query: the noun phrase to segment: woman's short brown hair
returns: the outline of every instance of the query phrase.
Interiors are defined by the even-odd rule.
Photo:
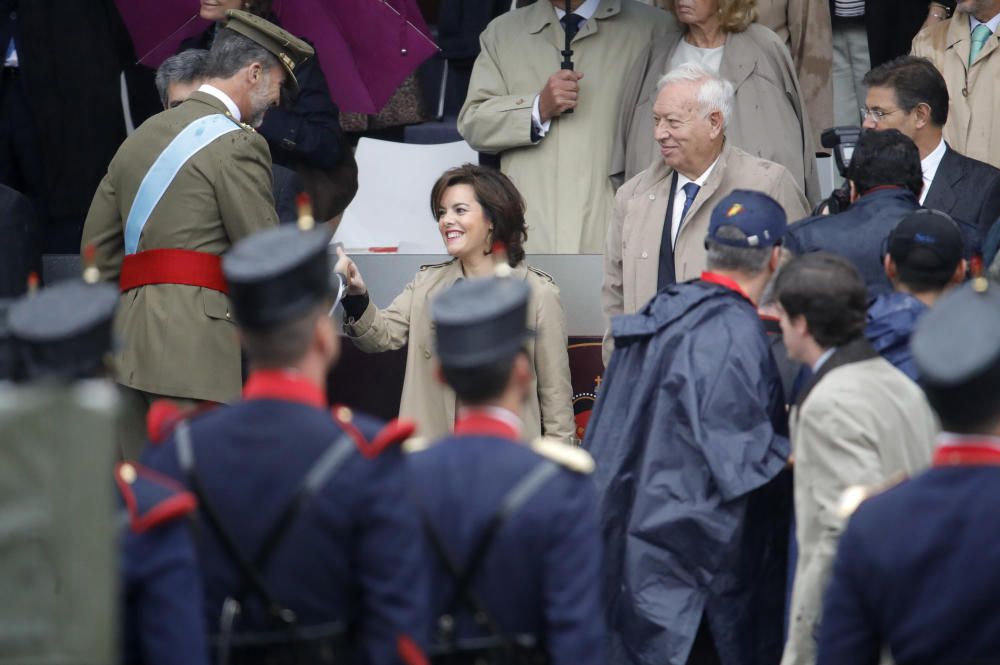
[[[721,30],[726,33],[739,33],[745,31],[750,25],[758,20],[757,0],[718,0]],[[676,15],[675,8],[675,0],[666,0],[666,7]]]
[[[525,257],[523,245],[527,238],[527,229],[524,216],[525,203],[520,193],[508,177],[497,169],[467,163],[461,166],[450,169],[439,178],[432,189],[430,197],[430,206],[433,218],[439,219],[438,210],[445,191],[452,186],[465,184],[471,186],[475,194],[476,200],[483,209],[485,216],[493,224],[492,241],[502,243],[506,248],[509,264],[513,267],[518,265]]]

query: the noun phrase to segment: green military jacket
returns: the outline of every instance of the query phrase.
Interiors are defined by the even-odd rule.
[[[239,397],[241,384],[240,345],[227,296],[217,291],[189,285],[157,284],[137,288],[122,294],[115,325],[121,346],[115,358],[116,379],[124,385],[154,394],[223,402]],[[184,164],[149,217],[139,241],[138,249],[186,249],[220,255],[243,236],[279,224],[272,197],[271,160],[266,140],[245,124],[241,130],[221,135]],[[195,92],[185,103],[152,117],[121,145],[98,188],[84,226],[82,245],[93,244],[102,279],[117,281],[124,256],[124,227],[134,198],[144,176],[165,147],[191,122],[206,115],[229,112],[220,100],[203,92]]]

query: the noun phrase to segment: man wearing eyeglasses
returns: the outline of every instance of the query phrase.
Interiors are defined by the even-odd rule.
[[[954,218],[977,225],[984,234],[1000,215],[1000,170],[988,164],[962,155],[943,139],[943,128],[949,116],[949,97],[945,80],[929,60],[913,56],[902,56],[868,72],[863,80],[867,90],[865,107],[861,108],[864,128],[878,130],[897,129],[914,141],[920,153],[924,187],[918,201],[925,207],[942,211]]]

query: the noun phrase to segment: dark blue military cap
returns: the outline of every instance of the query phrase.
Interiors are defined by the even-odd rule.
[[[334,273],[328,255],[330,234],[324,230],[302,230],[291,224],[254,234],[236,243],[223,259],[223,271],[229,287],[229,294],[236,319],[240,325],[248,329],[263,330],[304,315],[310,309],[338,296],[341,278]]]
[[[771,197],[761,192],[749,190],[734,190],[717,204],[711,213],[708,233],[706,239],[722,244],[737,247],[768,247],[777,244],[785,234],[787,227],[787,216],[783,208]],[[745,239],[721,238],[718,235],[719,230],[726,227],[736,227],[746,235]]]
[[[432,304],[432,318],[436,327],[436,351],[441,363],[445,366],[459,368],[473,368],[512,357],[522,348],[524,341],[533,334],[527,327],[527,309],[531,290],[525,282],[510,278],[492,278],[464,279],[437,297]]]
[[[80,279],[61,283],[24,296],[12,305],[8,314],[9,333],[17,355],[19,379],[26,380],[49,378],[75,379],[88,377],[103,373],[105,356],[112,349],[112,323],[119,297],[118,289],[109,283],[87,283]]]
[[[1000,284],[980,277],[944,295],[921,319],[911,341],[911,347],[921,382],[925,387],[938,389],[961,388],[974,385],[977,390],[1000,390]],[[991,376],[996,377],[987,382],[998,384],[988,387],[980,385]]]

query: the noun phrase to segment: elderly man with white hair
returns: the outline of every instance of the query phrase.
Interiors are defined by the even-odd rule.
[[[705,238],[712,208],[734,189],[755,190],[768,194],[782,206],[790,223],[808,215],[808,204],[794,177],[782,165],[752,156],[727,142],[725,132],[732,115],[734,91],[732,84],[713,71],[694,63],[685,63],[665,74],[658,83],[658,95],[653,106],[654,136],[660,155],[651,166],[626,182],[617,192],[604,255],[603,311],[608,321],[615,315],[637,311],[665,286],[699,277],[706,264]],[[608,360],[611,348],[606,334],[604,361]]]

